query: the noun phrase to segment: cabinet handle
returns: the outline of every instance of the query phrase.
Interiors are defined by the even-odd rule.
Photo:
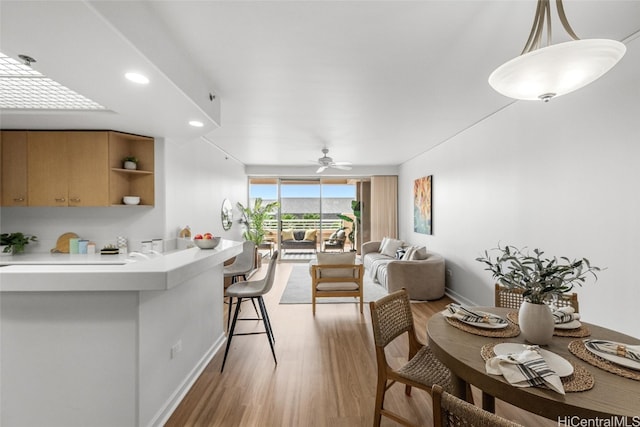
[[[54,200],[57,202],[64,202],[67,200],[64,197],[62,198],[55,198]]]
[[[82,199],[75,197],[77,198],[70,198],[70,201],[73,202],[80,202],[81,200]]]
[[[17,197],[19,198],[14,198],[13,201],[16,202],[22,202],[26,200],[22,197]]]

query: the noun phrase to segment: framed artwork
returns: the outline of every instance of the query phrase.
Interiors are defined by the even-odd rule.
[[[414,198],[414,232],[431,235],[432,233],[432,175],[414,180],[414,191],[413,192]]]

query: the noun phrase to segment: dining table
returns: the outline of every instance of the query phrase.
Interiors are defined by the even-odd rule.
[[[436,357],[451,370],[453,394],[464,399],[468,383],[483,391],[483,408],[494,412],[494,399],[498,399],[530,412],[555,421],[571,419],[617,419],[640,424],[640,381],[604,370],[577,357],[569,349],[569,344],[582,338],[554,336],[550,344],[541,347],[565,359],[581,372],[586,373],[592,383],[592,388],[583,391],[560,393],[544,387],[515,387],[505,380],[503,376],[487,374],[485,366],[486,362],[481,353],[487,345],[505,343],[528,344],[520,334],[512,337],[489,337],[467,332],[453,325],[441,312],[431,317],[427,324],[428,344]],[[639,339],[602,327],[580,321],[590,332],[588,338],[608,340],[633,345],[640,344]],[[507,319],[515,313],[513,309],[493,307],[476,307],[477,310],[498,315]]]

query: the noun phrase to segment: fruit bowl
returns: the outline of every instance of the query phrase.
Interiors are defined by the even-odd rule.
[[[219,237],[214,237],[210,239],[193,239],[194,244],[199,248],[202,249],[214,249],[219,243],[221,238]]]

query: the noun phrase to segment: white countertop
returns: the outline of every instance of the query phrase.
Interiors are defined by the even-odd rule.
[[[5,257],[0,257],[0,292],[51,292],[74,291],[123,291],[166,290],[177,286],[184,281],[213,267],[242,252],[242,243],[223,239],[215,249],[207,250],[192,248],[159,255],[149,254],[149,259],[120,255],[38,254],[23,254]]]

